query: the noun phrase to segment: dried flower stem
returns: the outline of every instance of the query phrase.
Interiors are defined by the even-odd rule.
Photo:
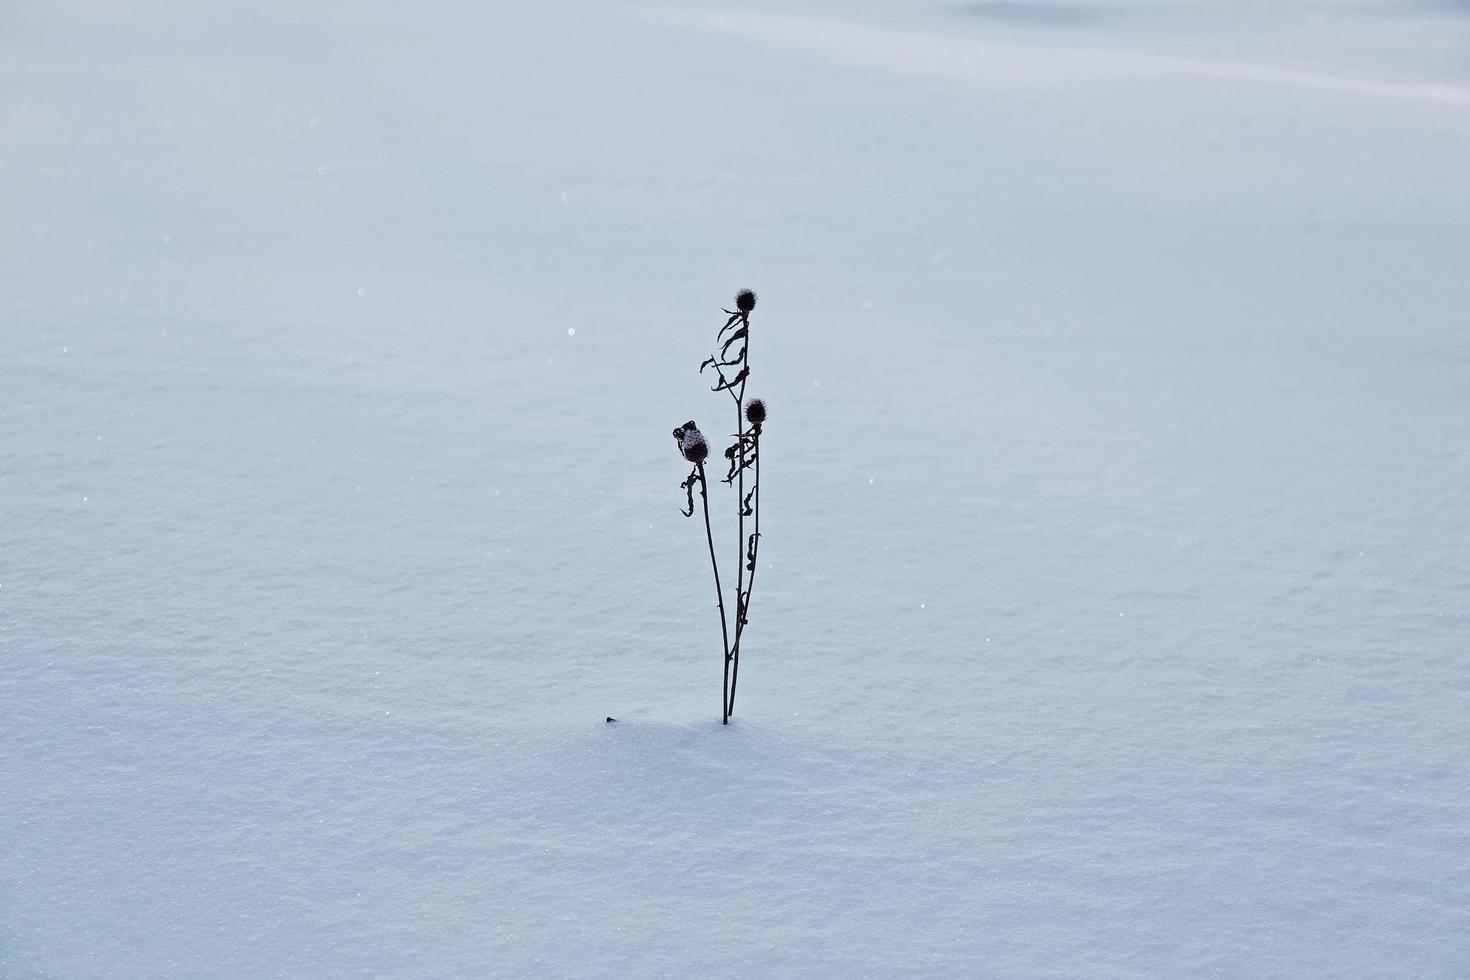
[[[736,617],[734,646],[727,654],[727,661],[733,661],[733,675],[738,679],[738,664],[739,642],[745,619],[745,601],[744,580],[745,562],[743,556],[745,546],[744,483],[744,440],[736,436],[740,447],[741,465],[737,474],[738,486],[737,506],[738,516]],[[733,393],[737,410],[737,433],[742,433],[744,424],[743,407],[746,380],[741,380],[738,394]],[[734,683],[731,682],[725,703],[725,723],[733,712]],[[746,333],[743,362],[746,372],[749,366],[749,350],[748,317],[745,321]]]
[[[681,487],[687,491],[687,509],[682,511],[686,517],[694,514],[693,485],[698,480],[706,526],[706,533],[721,619],[724,666],[721,715],[726,726],[733,711],[738,674],[740,644],[748,618],[748,610],[755,574],[759,536],[759,438],[766,415],[765,403],[757,397],[747,404],[745,397],[750,370],[749,353],[750,314],[757,301],[753,291],[746,289],[737,293],[734,310],[723,310],[729,318],[715,336],[716,351],[700,365],[700,372],[713,367],[718,381],[711,390],[728,392],[735,404],[737,413],[736,442],[724,452],[730,468],[723,481],[737,488],[737,571],[734,634],[732,641],[714,545],[704,462],[708,455],[708,444],[692,420],[672,432],[683,457],[696,465]],[[745,517],[754,517],[754,532],[747,538]],[[746,493],[745,469],[752,469],[751,490]],[[727,378],[725,368],[735,371]],[[748,585],[745,573],[750,573]]]
[[[748,567],[751,575],[744,595],[737,597],[737,619],[732,653],[733,665],[727,702],[727,716],[733,714],[738,677],[740,644],[747,619],[756,571],[760,533],[760,493],[759,489],[760,473],[759,443],[760,429],[758,425],[753,427],[752,451],[754,456],[753,471],[753,532],[746,551],[749,557]],[[741,558],[741,569],[747,568],[747,561]],[[741,512],[743,516],[744,510],[742,495],[741,500]]]
[[[724,652],[724,682],[722,692],[722,724],[728,724],[728,713],[725,708],[729,701],[730,683],[730,643],[728,634],[727,619],[723,599],[723,593],[714,548],[705,474],[704,465],[702,461],[695,463],[702,501],[707,534],[707,539],[716,589],[722,634],[722,645]]]

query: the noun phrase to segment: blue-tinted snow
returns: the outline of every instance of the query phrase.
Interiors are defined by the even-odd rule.
[[[1414,2],[800,3],[759,10],[724,4],[213,4],[21,4],[0,37],[0,977],[969,976],[1463,977],[1470,972],[1470,275],[1470,24],[1463,4]],[[735,725],[720,728],[718,633],[700,526],[679,516],[685,471],[667,433],[691,417],[721,446],[737,419],[696,373],[737,287],[756,287],[752,392],[767,399],[761,560]]]

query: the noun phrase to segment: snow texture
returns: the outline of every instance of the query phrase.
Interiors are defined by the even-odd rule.
[[[80,2],[10,4],[0,42],[0,978],[701,976],[1460,978],[1470,975],[1470,275],[1470,7],[1413,0],[1150,0],[623,5],[615,3]],[[750,392],[780,406],[763,437],[762,562],[733,724],[720,727],[720,640],[701,522],[680,517],[687,464],[668,450],[671,427],[698,417],[719,446],[740,420],[698,371],[738,287],[754,286]],[[718,549],[732,564],[734,490],[714,483]]]

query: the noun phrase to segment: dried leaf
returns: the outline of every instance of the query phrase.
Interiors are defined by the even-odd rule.
[[[748,456],[739,461],[737,466],[735,464],[725,478],[722,478],[722,482],[728,484],[732,483],[737,476],[744,471],[752,469],[755,461],[753,457]]]
[[[693,497],[692,499],[694,485],[698,478],[698,471],[697,466],[680,486],[687,490],[688,511],[681,510],[681,514],[686,517],[692,517],[694,510]]]
[[[710,390],[714,391],[729,390],[744,382],[749,372],[749,368],[745,367],[734,378],[726,380],[721,373],[721,383]]]
[[[742,460],[735,455],[739,447],[733,446],[727,450],[726,455],[730,462],[730,467],[725,478],[721,481],[728,484],[731,483],[742,468]]]
[[[731,333],[725,341],[721,349],[721,357],[724,357],[730,346],[734,343],[748,336],[748,329],[743,327]],[[742,348],[742,353],[737,357],[743,357],[744,348]]]

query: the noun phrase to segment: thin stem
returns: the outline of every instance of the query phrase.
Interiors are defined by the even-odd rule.
[[[738,489],[736,500],[738,514],[737,565],[737,574],[735,644],[727,656],[727,661],[737,656],[740,637],[745,616],[744,607],[745,538],[744,533],[744,470],[742,466],[738,475]],[[739,423],[743,422],[743,384],[742,397],[737,400],[737,432],[741,431]],[[727,718],[733,713],[732,688],[726,694],[725,714]],[[744,441],[739,439],[741,462],[743,463]],[[727,674],[731,671],[727,662]]]
[[[739,434],[743,432],[745,424],[743,402],[747,381],[742,381],[736,399],[737,417],[736,434],[739,458],[738,487],[736,501],[738,518],[737,563],[736,622],[735,626],[736,640],[735,647],[728,652],[727,659],[733,659],[738,656],[738,643],[745,617],[744,602],[745,540],[744,523],[744,480],[745,440]],[[750,330],[748,315],[744,315],[742,326],[746,331],[741,359],[741,365],[748,379],[749,363]],[[725,712],[727,719],[733,712],[733,684],[726,697]],[[738,677],[738,666],[735,671]]]
[[[750,597],[753,593],[754,580],[758,563],[758,550],[760,538],[760,478],[759,433],[753,439],[752,450],[755,457],[753,479],[753,528],[754,540],[750,547],[751,563],[749,585],[744,597],[738,600],[738,607],[742,614],[737,618],[735,642],[732,653],[733,663],[728,700],[728,712],[733,714],[738,677],[740,647],[744,628],[748,613]],[[745,568],[743,553],[741,567]]]
[[[724,661],[724,683],[722,691],[722,724],[728,724],[728,713],[726,709],[728,702],[730,686],[730,649],[726,615],[723,600],[723,593],[714,548],[705,476],[704,465],[702,461],[696,464],[700,486],[709,550],[717,593],[717,600],[720,616]]]

